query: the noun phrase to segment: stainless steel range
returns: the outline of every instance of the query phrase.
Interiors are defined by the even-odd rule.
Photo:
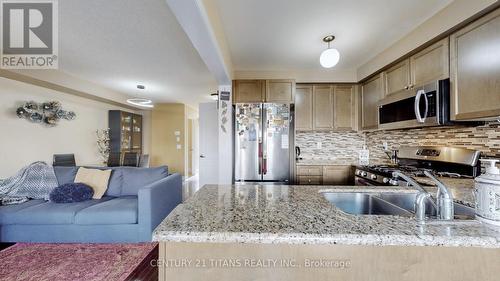
[[[479,175],[481,168],[479,160],[480,155],[479,151],[460,148],[429,146],[408,146],[399,148],[397,155],[397,164],[393,165],[383,165],[357,166],[355,173],[355,185],[391,185],[395,186],[399,185],[404,186],[408,184],[401,178],[393,178],[393,172],[400,171],[406,174],[414,176],[423,176],[424,171],[431,171],[439,176],[448,177],[472,178]]]

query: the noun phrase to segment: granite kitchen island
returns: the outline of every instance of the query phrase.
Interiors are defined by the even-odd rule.
[[[405,257],[415,257],[424,266],[436,266],[435,258],[446,260],[447,267],[455,267],[463,262],[472,262],[480,257],[481,262],[487,257],[498,264],[500,260],[500,230],[483,224],[475,220],[459,220],[451,222],[431,221],[423,225],[419,224],[411,217],[384,215],[351,215],[340,210],[324,198],[322,192],[339,192],[414,193],[418,191],[409,188],[395,187],[325,186],[240,185],[208,185],[199,190],[194,196],[176,208],[156,229],[153,234],[153,239],[163,245],[160,256],[180,258],[192,253],[194,257],[205,256],[210,261],[211,254],[224,259],[226,253],[237,255],[305,257],[309,255],[340,259],[345,258],[354,263],[365,262],[376,257],[390,259],[396,257],[401,257],[391,263],[391,268],[404,271],[409,265]],[[308,272],[322,276],[331,276],[324,268]],[[219,277],[225,274],[231,275],[226,268],[211,268],[216,271]],[[349,280],[349,270],[338,270],[336,276],[345,277]],[[463,198],[456,198],[459,202],[472,204],[470,195]],[[302,275],[303,267],[293,269],[297,276]],[[460,260],[449,263],[449,257],[460,257]],[[258,274],[268,274],[273,271],[261,269]],[[178,269],[168,268],[171,274],[180,273]],[[288,271],[281,267],[280,271],[285,277]],[[463,276],[463,270],[454,269]],[[241,272],[233,268],[233,273]],[[376,278],[372,280],[392,280]],[[467,194],[467,192],[460,192],[456,194]]]
[[[418,225],[414,218],[382,215],[352,215],[339,210],[325,199],[321,192],[404,192],[413,193],[418,191],[412,189],[396,187],[322,186],[309,186],[251,185],[207,185],[186,202],[175,209],[154,231],[154,241],[197,242],[210,242],[316,244],[383,245],[448,246],[471,246],[500,248],[500,229],[494,229],[474,220],[447,222],[430,221],[424,225]],[[460,202],[464,201],[460,198],[456,198]]]

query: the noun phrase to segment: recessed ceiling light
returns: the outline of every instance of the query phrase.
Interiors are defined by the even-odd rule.
[[[145,89],[145,86],[140,84],[138,84],[137,87],[138,89],[143,90]]]
[[[333,48],[330,47],[330,43],[335,39],[335,36],[331,35],[330,35],[323,38],[323,41],[328,44],[328,48],[321,53],[320,58],[320,64],[325,68],[331,68],[335,66],[339,61],[340,57],[340,55],[337,49]]]

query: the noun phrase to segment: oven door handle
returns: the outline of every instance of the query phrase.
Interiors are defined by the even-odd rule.
[[[415,100],[414,108],[416,119],[418,123],[425,123],[428,113],[428,99],[426,94],[424,90],[418,90],[416,95]],[[422,96],[424,97],[425,105],[425,110],[423,118],[420,111],[420,100]]]

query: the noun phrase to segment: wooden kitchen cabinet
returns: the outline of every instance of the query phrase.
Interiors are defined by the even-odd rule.
[[[385,96],[387,96],[405,90],[409,89],[411,87],[410,82],[410,59],[406,59],[393,66],[384,72],[384,80]]]
[[[296,126],[297,130],[305,131],[312,130],[354,130],[358,128],[355,125],[357,111],[355,107],[355,86],[347,84],[339,85],[332,84],[330,85],[296,85],[295,102]]]
[[[334,97],[333,86],[329,85],[318,85],[313,87],[313,129],[318,130],[330,130],[334,129]]]
[[[451,35],[450,39],[451,93],[451,120],[471,120],[485,118],[497,118],[500,114],[500,9],[498,9]]]
[[[259,103],[265,101],[265,80],[235,80],[233,89],[234,93],[234,103]]]
[[[345,165],[333,165],[331,166],[323,166],[322,180],[324,185],[352,185],[354,182],[354,175],[352,166],[348,165],[344,166]]]
[[[322,176],[322,171],[323,173],[322,166],[310,165],[312,166],[297,166],[297,175],[302,176]]]
[[[295,80],[237,80],[233,81],[233,94],[234,96],[233,103],[258,103],[265,102],[288,103],[292,103],[294,99],[295,89]]]
[[[266,102],[275,102],[288,103],[292,103],[294,99],[295,85],[295,80],[266,80]]]
[[[297,177],[296,182],[301,185],[321,185],[322,183],[322,175],[323,171],[322,166],[310,165],[312,166],[306,166],[298,165],[296,168],[296,173]]]
[[[321,185],[322,183],[322,177],[320,176],[298,176],[298,184],[301,185]]]
[[[416,54],[410,57],[410,63],[411,85],[416,86],[422,86],[431,82],[438,80],[449,78],[449,39],[448,37],[428,47]]]
[[[354,86],[344,86],[340,85],[334,87],[334,124],[335,130],[355,130],[354,120],[355,121],[354,115],[355,111],[354,104]]]
[[[297,184],[304,185],[352,185],[354,181],[354,177],[353,168],[351,165],[296,165],[296,173],[297,177],[296,180]]]
[[[295,100],[295,128],[298,130],[313,130],[313,93],[312,86],[306,85],[299,85],[296,87]]]
[[[436,80],[445,79],[449,77],[449,39],[445,38],[402,61],[384,71],[384,79],[385,97],[406,90],[412,90],[416,87],[421,86]]]
[[[382,96],[383,92],[382,75],[377,75],[363,84],[361,88],[361,95],[362,120],[361,122],[363,131],[364,130],[376,129],[378,126],[378,103]]]

